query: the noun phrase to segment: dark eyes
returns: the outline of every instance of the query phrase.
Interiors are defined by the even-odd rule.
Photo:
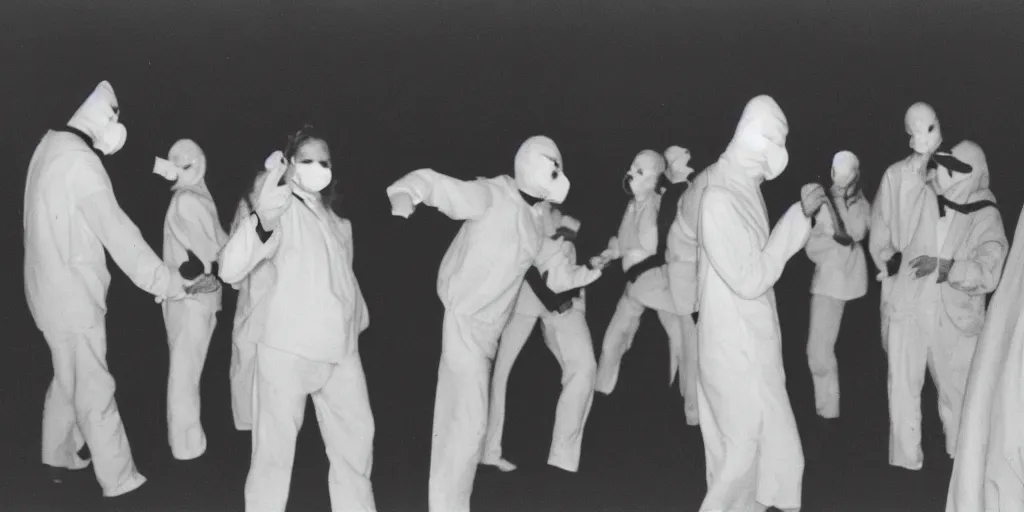
[[[935,126],[936,125],[933,124],[929,125],[928,130],[929,133],[933,132],[935,128]]]
[[[556,180],[558,178],[559,174],[560,173],[556,170],[553,170],[551,174],[551,178],[552,180]]]
[[[325,168],[330,169],[331,167],[331,162],[328,160],[322,160],[318,161],[313,159],[302,159],[298,163],[309,165],[309,164],[318,163]]]
[[[190,170],[192,168],[192,164],[190,163],[183,167],[184,170]]]

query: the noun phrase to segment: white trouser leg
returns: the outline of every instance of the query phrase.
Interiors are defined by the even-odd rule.
[[[928,345],[931,329],[922,330],[922,325],[925,321],[910,315],[896,317],[889,316],[888,348],[887,352],[890,424],[889,465],[917,471],[923,466],[923,454],[921,448],[921,394],[927,366]]]
[[[698,332],[694,321],[691,315],[682,315],[680,318],[681,322],[683,347],[681,369],[682,374],[679,380],[680,392],[684,399],[684,410],[687,424],[691,426],[699,425],[699,412],[697,394],[698,370]]]
[[[640,321],[645,308],[642,304],[627,295],[623,294],[608,326],[603,340],[596,382],[596,391],[607,395],[614,391],[617,381],[623,357],[631,346],[636,333],[639,327]]]
[[[502,443],[505,418],[505,410],[507,386],[511,371],[517,358],[528,339],[537,321],[537,317],[513,314],[501,335],[491,380],[490,403],[484,452],[482,458],[483,464],[496,466],[503,471],[515,470],[515,466],[502,458]]]
[[[578,471],[584,430],[593,400],[596,371],[596,364],[589,328],[583,311],[573,309],[563,314],[541,319],[549,328],[545,341],[562,368],[562,390],[558,401],[548,464],[572,472]]]
[[[814,293],[811,300],[809,332],[806,351],[814,388],[816,413],[821,417],[830,419],[840,417],[840,396],[838,368],[835,352],[835,347],[845,306],[845,301]]]
[[[361,361],[358,354],[354,354],[334,366],[331,376],[320,390],[311,394],[325,448],[330,464],[328,480],[332,512],[374,512],[376,508],[370,477],[372,468],[375,425],[369,401],[368,391]]]
[[[42,458],[44,464],[72,469],[84,467],[84,462],[74,454],[80,447],[75,434],[76,425],[89,448],[95,474],[105,497],[116,497],[135,490],[147,481],[135,466],[126,434],[115,400],[115,383],[106,365],[106,326],[101,326],[70,332],[47,332],[43,333],[50,348],[54,370],[54,378],[47,393],[43,413]]]
[[[209,306],[194,300],[168,301],[163,309],[168,339],[170,364],[168,377],[167,406],[168,439],[172,454],[177,460],[191,460],[200,456],[206,451],[206,438],[201,422],[200,381],[210,343],[216,324],[216,311]]]
[[[257,328],[260,325],[251,318],[246,322],[235,326],[232,335],[232,352],[229,371],[232,405],[232,412],[235,428],[241,431],[247,431],[252,429],[253,416],[252,399],[255,376],[255,358],[257,344],[259,340]]]
[[[444,321],[441,360],[439,366],[434,414],[428,499],[430,512],[468,512],[477,466],[481,460],[487,423],[491,363],[497,348],[498,337],[505,322],[487,324],[446,311]]]

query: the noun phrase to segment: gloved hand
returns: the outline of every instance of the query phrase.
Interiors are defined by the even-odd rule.
[[[937,283],[942,283],[948,280],[950,270],[954,261],[953,259],[938,259],[938,276]]]
[[[407,218],[415,211],[415,205],[413,199],[408,193],[400,192],[389,196],[392,208],[392,215]]]
[[[179,271],[182,277],[187,281],[192,281],[204,273],[205,270],[203,262],[191,251],[187,250],[188,260],[179,266]]]
[[[936,270],[938,265],[938,258],[930,256],[920,256],[913,259],[910,263],[910,267],[915,270],[914,277],[920,279],[930,274]]]
[[[609,261],[605,258],[599,255],[590,258],[587,265],[590,269],[597,270],[602,270],[608,265]]]
[[[801,189],[801,207],[805,216],[809,218],[813,217],[827,200],[825,189],[819,183],[807,183]]]
[[[890,277],[897,274],[901,266],[902,258],[902,252],[895,252],[891,258],[886,259],[886,271]]]
[[[204,274],[185,287],[185,291],[190,295],[213,293],[221,289],[220,281],[213,275],[209,274]]]
[[[844,234],[834,234],[833,237],[834,240],[841,245],[848,247],[854,244],[853,238],[848,235]]]
[[[289,184],[278,185],[278,183],[285,173],[287,166],[282,154],[279,159],[274,158],[281,152],[277,151],[268,160],[268,172],[265,180],[262,184],[254,203],[254,210],[259,220],[260,225],[265,231],[272,232],[278,227],[280,218],[286,210],[290,207],[292,199],[292,190]]]

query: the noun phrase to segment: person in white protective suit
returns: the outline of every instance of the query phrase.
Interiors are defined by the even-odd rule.
[[[700,251],[698,274],[701,308],[698,323],[700,377],[698,387],[700,423],[705,448],[708,491],[699,510],[703,512],[761,511],[773,506],[787,511],[800,509],[804,461],[799,434],[786,390],[781,345],[781,334],[773,287],[788,260],[806,244],[811,228],[811,218],[827,199],[821,185],[807,184],[801,192],[801,201],[791,206],[772,230],[759,185],[780,175],[789,161],[785,145],[789,123],[776,101],[763,94],[747,102],[733,138],[720,159],[707,170],[707,186],[701,201],[698,232]]]
[[[252,429],[252,409],[256,348],[263,332],[267,301],[264,300],[275,279],[275,269],[267,259],[258,263],[249,274],[232,286],[238,291],[232,331],[232,350],[229,373],[233,422],[238,431],[248,431]],[[231,233],[235,233],[253,213],[254,190],[250,190],[239,202],[232,224]],[[256,185],[262,184],[263,169],[256,177]]]
[[[707,185],[707,168],[698,173],[690,173],[687,179],[690,184],[682,194],[671,225],[666,236],[666,261],[669,286],[673,301],[683,320],[684,361],[682,370],[685,379],[683,392],[687,406],[686,412],[688,424],[699,425],[696,385],[699,377],[698,360],[698,350],[699,344],[696,323],[699,317],[699,299],[697,275],[699,250],[698,238],[700,202]]]
[[[637,154],[624,178],[624,189],[633,196],[623,216],[617,235],[611,238],[607,248],[599,257],[609,260],[621,259],[627,282],[625,290],[618,304],[604,336],[598,368],[596,391],[608,395],[616,386],[623,357],[632,345],[644,311],[649,308],[655,310],[668,338],[670,363],[669,385],[674,382],[682,364],[684,339],[683,316],[678,313],[670,292],[665,260],[667,236],[659,236],[659,212],[662,205],[662,195],[658,191],[659,181],[667,171],[676,174],[667,167],[664,155],[652,150],[644,150]],[[687,421],[691,424],[696,424],[695,403],[688,406]],[[685,383],[685,376],[679,375],[680,382]]]
[[[170,357],[167,397],[168,438],[172,454],[177,460],[192,460],[202,455],[206,448],[206,437],[201,424],[200,411],[200,380],[211,338],[216,326],[216,315],[220,311],[222,293],[218,286],[215,292],[164,302],[162,309],[167,332]],[[198,264],[200,272],[216,274],[215,266],[220,249],[227,240],[227,235],[221,226],[214,201],[205,181],[207,162],[203,150],[191,139],[181,139],[173,144],[166,159],[157,156],[153,172],[172,182],[174,191],[165,219],[163,234],[163,259],[169,266],[180,266],[191,261]]]
[[[546,136],[532,136],[522,143],[514,158],[514,178],[507,175],[465,182],[427,169],[416,170],[399,179],[386,189],[395,216],[408,217],[419,202],[435,208],[450,218],[464,222],[441,262],[436,286],[445,311],[434,415],[429,488],[429,511],[434,512],[468,512],[477,466],[481,460],[488,413],[490,372],[500,335],[509,318],[527,270],[533,265],[548,276],[545,284],[557,293],[584,286],[599,278],[602,270],[563,266],[559,245],[543,236],[544,202],[563,203],[569,191],[569,181],[564,172],[563,160],[556,143]]]
[[[50,468],[53,479],[60,480],[60,470],[79,470],[91,464],[76,453],[88,445],[94,470],[104,496],[113,497],[132,492],[147,480],[136,468],[115,399],[115,384],[106,364],[106,298],[110,280],[104,248],[135,285],[161,300],[185,297],[187,284],[178,270],[162,262],[118,204],[110,180],[100,155],[112,155],[125,145],[127,130],[119,121],[118,101],[111,84],[101,81],[62,129],[48,131],[36,147],[27,172],[23,221],[25,250],[24,269],[26,299],[37,328],[42,332],[51,351],[54,375],[45,399],[42,432],[42,463]]]
[[[805,251],[808,257],[815,265],[811,286],[810,322],[806,350],[814,387],[815,407],[818,416],[826,420],[838,419],[840,411],[840,395],[838,369],[835,348],[846,303],[866,295],[868,283],[866,258],[861,243],[867,235],[870,221],[870,206],[859,185],[859,159],[851,151],[840,151],[834,155],[832,162],[830,196],[834,210],[823,208],[818,211]],[[833,218],[832,211],[838,215],[838,219]]]
[[[1022,210],[1001,278],[989,304],[983,328],[977,342],[967,381],[956,450],[946,504],[945,512],[1024,512],[1024,438],[1020,435],[1024,421],[1024,349],[1024,323],[1020,322],[1024,302],[1024,210]]]
[[[974,142],[964,141],[953,148],[951,153],[935,152],[929,162],[930,186],[938,196],[928,196],[915,230],[907,235],[909,239],[899,271],[892,278],[887,314],[889,320],[888,345],[890,434],[889,463],[895,466],[917,471],[924,465],[921,444],[921,394],[926,368],[930,371],[938,396],[938,410],[945,435],[945,448],[950,457],[954,455],[968,373],[975,347],[985,321],[985,296],[997,287],[1008,245],[1000,214],[988,185],[988,169],[981,149]]]
[[[548,461],[549,465],[570,472],[578,471],[584,429],[593,401],[596,362],[590,333],[585,314],[585,290],[579,288],[556,294],[548,288],[536,267],[530,267],[515,303],[514,311],[501,336],[491,382],[489,415],[482,464],[493,466],[504,472],[516,470],[516,465],[502,457],[502,440],[504,428],[506,390],[511,371],[517,358],[539,318],[543,326],[544,340],[562,368],[562,391],[557,404],[554,428]],[[580,227],[580,221],[562,213],[552,205],[545,231],[548,236],[561,244],[561,251],[567,265],[575,265],[576,251],[573,242]]]
[[[311,395],[329,462],[328,484],[333,510],[375,511],[375,502],[370,478],[375,427],[358,346],[358,336],[369,327],[369,313],[352,267],[354,253],[351,223],[335,214],[331,207],[335,184],[329,149],[324,139],[307,126],[293,136],[283,152],[274,152],[266,162],[267,171],[257,183],[253,213],[236,226],[220,256],[220,277],[232,286],[244,280],[262,261],[274,266],[275,278],[254,321],[262,322],[262,334],[257,341],[253,401],[253,449],[245,490],[245,511],[284,511],[288,498],[297,438],[304,419],[307,397]]]
[[[927,164],[931,156],[943,142],[940,123],[933,108],[926,103],[918,102],[909,107],[904,117],[905,130],[909,137],[909,147],[914,151],[911,155],[889,166],[883,175],[872,204],[872,216],[868,246],[869,254],[879,272],[875,279],[881,282],[880,308],[882,345],[887,350],[888,322],[887,310],[893,280],[888,278],[897,272],[901,264],[904,250],[908,245],[926,202],[935,193],[926,184]]]

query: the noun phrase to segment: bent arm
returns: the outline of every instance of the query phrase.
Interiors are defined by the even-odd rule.
[[[840,206],[840,214],[843,217],[847,233],[853,238],[854,242],[861,242],[866,238],[870,227],[871,219],[871,204],[864,198],[858,198],[853,204],[848,206],[844,205]]]
[[[173,211],[168,220],[171,233],[182,245],[195,253],[200,260],[207,264],[216,261],[221,248],[222,243],[226,237],[215,216],[210,215],[210,210],[202,204],[200,199],[188,193],[177,196],[172,206]]]
[[[810,220],[803,214],[800,203],[793,204],[783,216],[771,233],[764,248],[759,245],[756,235],[741,216],[739,206],[730,194],[720,189],[709,188],[703,197],[700,214],[701,242],[712,266],[732,290],[742,298],[750,300],[761,296],[771,289],[780,276],[788,259],[805,245],[811,229]]]
[[[422,203],[435,208],[453,220],[462,220],[475,219],[484,215],[491,206],[491,191],[484,180],[465,181],[450,177],[430,169],[420,169],[407,174],[387,188],[387,195],[391,197],[398,193],[407,193],[417,205]]]
[[[985,223],[984,232],[980,238],[976,248],[970,251],[968,259],[954,260],[947,281],[953,288],[971,295],[984,295],[995,290],[1000,280],[1006,256],[1008,244],[999,214],[995,212],[992,219]]]
[[[535,264],[541,274],[547,273],[546,285],[555,293],[560,293],[577,288],[586,286],[597,280],[602,275],[602,271],[578,265],[561,249],[562,242],[549,239],[545,239],[544,244]]]
[[[220,253],[218,261],[220,279],[226,283],[233,285],[241,281],[262,261],[272,257],[280,246],[281,228],[276,229],[264,243],[257,232],[258,221],[256,214],[251,214],[240,221],[232,232]]]
[[[890,182],[890,174],[887,170],[881,181],[873,203],[870,209],[870,234],[868,246],[868,251],[877,269],[886,269],[886,260],[882,258],[882,253],[886,251],[896,252],[892,242],[891,218],[895,213],[892,203],[892,192]]]
[[[120,207],[111,189],[103,188],[95,191],[79,201],[78,209],[85,219],[90,229],[95,233],[118,266],[131,280],[136,286],[155,296],[164,298],[176,295],[184,284],[180,274],[163,263],[143,238],[138,228]]]

